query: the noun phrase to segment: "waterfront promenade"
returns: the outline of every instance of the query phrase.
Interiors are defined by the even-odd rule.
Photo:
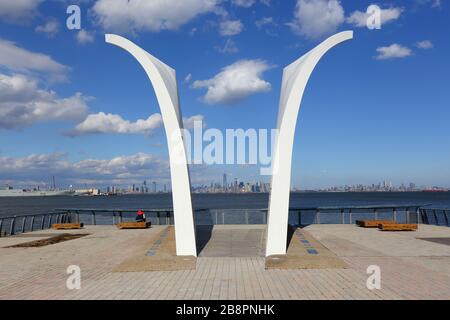
[[[0,299],[450,299],[450,228],[420,224],[418,232],[397,232],[391,233],[359,228],[353,225],[311,225],[303,229],[345,263],[347,268],[265,270],[265,259],[262,255],[260,243],[264,240],[264,226],[240,226],[215,226],[213,235],[197,259],[195,269],[175,271],[116,272],[117,266],[138,253],[147,250],[148,240],[164,230],[165,226],[157,226],[144,230],[119,230],[112,226],[88,226],[84,229],[68,231],[44,230],[0,239]],[[77,239],[37,248],[5,248],[12,245],[49,237],[58,233],[88,233],[88,235]],[[78,265],[81,269],[81,290],[68,290],[66,286],[66,268],[70,265]],[[381,290],[369,290],[366,286],[366,268],[370,265],[378,265],[381,269]],[[252,234],[253,245],[245,249],[246,236],[239,238],[244,234]],[[436,241],[423,240],[418,238],[441,238]]]

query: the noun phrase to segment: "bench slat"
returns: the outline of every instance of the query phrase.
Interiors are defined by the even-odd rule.
[[[122,229],[144,229],[150,227],[151,223],[149,222],[124,222],[116,224],[117,228]]]
[[[57,230],[72,229],[79,229],[83,228],[83,224],[81,223],[58,223],[56,224],[52,224],[52,228]]]
[[[391,220],[357,220],[356,223],[358,226],[366,228],[375,228],[379,226],[381,224],[395,224],[395,221]]]
[[[418,229],[418,225],[416,224],[383,224],[379,226],[379,229],[383,231],[415,231]]]

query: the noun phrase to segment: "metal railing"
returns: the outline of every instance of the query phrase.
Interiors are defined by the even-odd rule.
[[[421,219],[423,223],[428,224],[447,226],[450,226],[449,222],[450,220],[450,208],[443,208],[427,206],[426,206],[419,208],[419,214]]]
[[[295,225],[316,224],[352,224],[359,219],[387,219],[407,223],[417,223],[421,222],[419,211],[420,205],[381,205],[375,206],[299,207],[293,207],[289,209],[289,224]],[[195,209],[194,218],[196,225],[235,224],[267,224],[267,208],[247,209],[204,209]],[[134,221],[137,209],[120,209],[68,208],[56,210],[67,212],[73,221],[81,222],[94,225],[99,224],[114,224],[124,221]],[[166,225],[173,224],[173,210],[169,208],[161,209],[141,209],[145,212],[147,220],[156,225]]]
[[[403,223],[419,223],[449,226],[450,208],[436,208],[420,205],[380,205],[376,206],[347,206],[325,207],[295,207],[289,208],[289,225],[328,224],[354,224],[356,220],[373,219],[392,220]],[[76,222],[88,225],[112,225],[122,222],[135,220],[137,209],[108,209],[86,208],[63,208],[46,214],[0,217],[0,236],[12,235],[20,233],[50,228],[53,223]],[[194,220],[196,225],[245,224],[267,224],[267,208],[260,209],[195,209]],[[172,208],[163,208],[161,209],[142,209],[146,215],[146,219],[155,225],[170,225],[174,224]]]
[[[49,213],[29,215],[20,215],[0,217],[0,237],[5,236],[13,235],[26,232],[29,232],[51,228],[51,224],[58,223],[70,222],[70,218],[67,212],[61,211],[55,211]]]

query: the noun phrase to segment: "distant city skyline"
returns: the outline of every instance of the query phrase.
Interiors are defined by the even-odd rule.
[[[307,191],[322,192],[404,192],[427,191],[450,191],[448,187],[436,185],[418,185],[414,182],[396,184],[389,180],[384,180],[380,182],[369,184],[358,184],[342,185],[314,188],[303,188],[291,187],[291,191],[296,191],[303,192]],[[53,189],[71,189],[81,191],[88,191],[99,190],[93,193],[118,194],[116,193],[127,194],[140,194],[171,193],[171,188],[170,183],[160,183],[156,181],[151,181],[149,186],[146,179],[141,183],[118,185],[90,186],[86,185],[82,186],[57,186],[54,178],[51,186],[20,186],[24,189],[37,190],[42,188]],[[223,173],[222,178],[222,182],[215,180],[211,181],[207,184],[192,184],[192,193],[269,193],[271,189],[270,182],[264,181],[246,181],[235,177],[232,182],[228,182],[228,173]]]

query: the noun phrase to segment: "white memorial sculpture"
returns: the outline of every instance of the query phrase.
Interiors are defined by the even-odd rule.
[[[269,204],[266,249],[266,256],[275,255],[282,255],[286,254],[287,246],[287,236],[291,177],[292,155],[294,138],[297,119],[304,91],[309,78],[317,64],[325,53],[338,44],[342,42],[353,38],[353,31],[344,31],[330,37],[310,51],[288,66],[283,71],[283,75],[278,117],[277,123],[278,135],[275,145],[272,162],[273,169],[270,199]]]
[[[110,34],[106,34],[105,39],[107,43],[113,44],[129,52],[141,65],[144,69],[152,84],[159,104],[167,138],[170,164],[175,231],[176,249],[177,256],[197,256],[194,221],[191,196],[191,189],[187,161],[187,155],[183,139],[182,131],[183,127],[182,117],[179,106],[179,100],[177,83],[175,70],[166,65],[132,42],[125,38],[117,35]]]

